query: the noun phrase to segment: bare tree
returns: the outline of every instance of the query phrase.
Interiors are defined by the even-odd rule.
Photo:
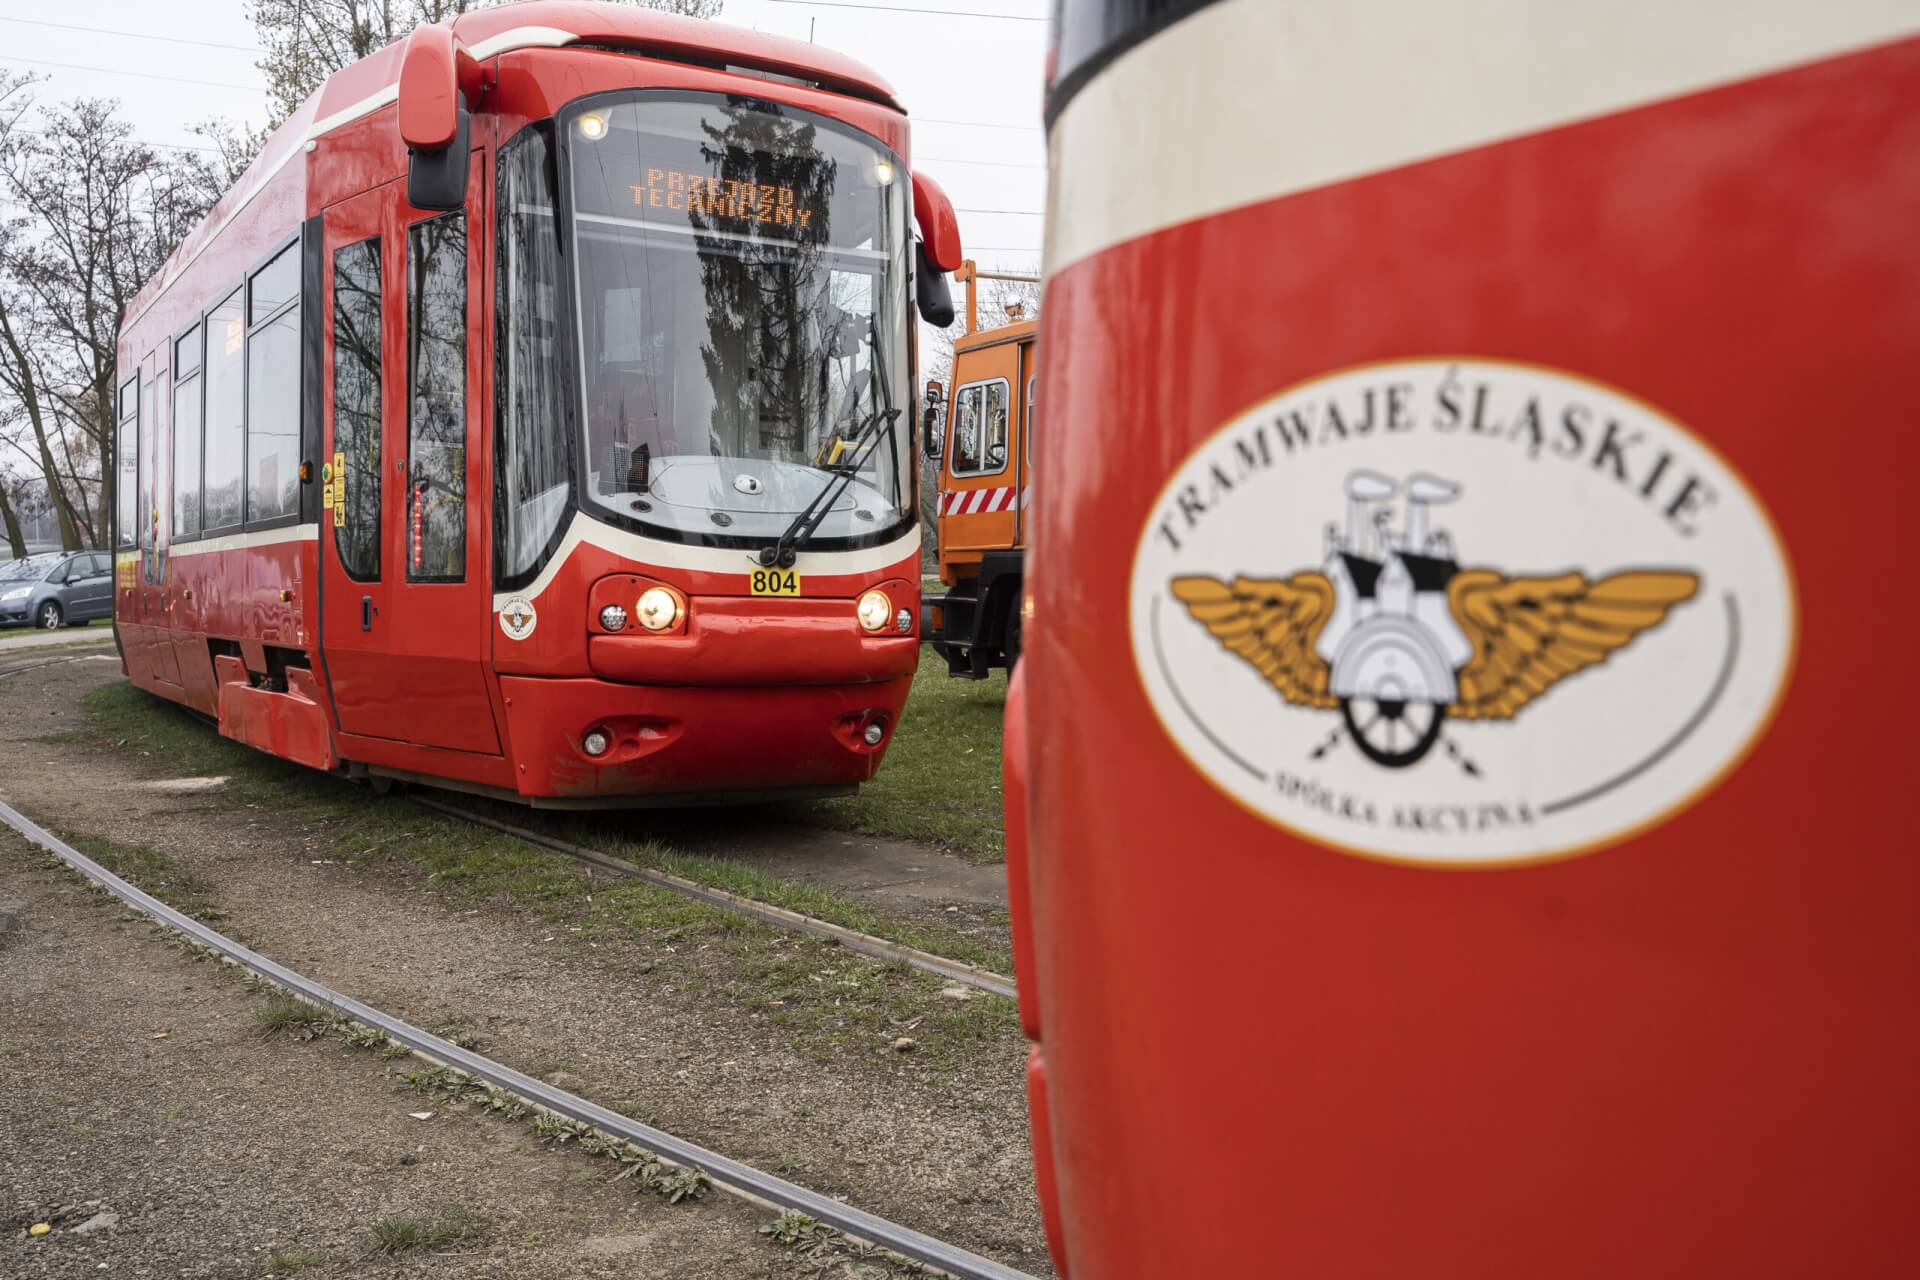
[[[274,124],[285,119],[332,73],[409,34],[418,25],[443,21],[498,0],[252,0],[248,10],[265,55],[258,65],[267,78]],[[718,17],[723,0],[624,0],[644,8],[699,18]]]
[[[207,211],[216,185],[209,161],[194,153],[159,154],[137,140],[111,100],[81,100],[37,112],[32,133],[13,126],[0,139],[0,193],[13,215],[0,223],[0,391],[10,400],[17,425],[11,441],[16,452],[40,470],[67,549],[104,543],[113,503],[111,466],[116,349],[121,319],[138,290]],[[5,103],[18,103],[26,86],[15,83]]]

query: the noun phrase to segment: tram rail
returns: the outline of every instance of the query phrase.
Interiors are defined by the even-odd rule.
[[[514,1096],[527,1106],[588,1125],[679,1165],[704,1171],[716,1186],[759,1206],[795,1210],[856,1240],[891,1251],[960,1280],[1034,1280],[1029,1274],[807,1189],[547,1084],[334,990],[243,945],[160,901],[97,863],[0,799],[0,820],[131,907],[310,1005],[377,1030],[431,1065],[453,1069]]]
[[[827,939],[875,958],[900,963],[969,987],[1009,999],[1017,998],[1015,979],[972,965],[709,886],[664,871],[643,867],[604,852],[504,821],[474,813],[445,802],[416,794],[410,798],[424,808],[508,835],[542,848],[563,854],[595,868],[644,882],[765,924]]]

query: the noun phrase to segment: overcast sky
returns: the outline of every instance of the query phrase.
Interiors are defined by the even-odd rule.
[[[1046,0],[847,0],[835,4],[783,0],[727,0],[722,21],[833,47],[874,67],[894,85],[915,119],[915,166],[936,177],[956,202],[967,252],[986,266],[1036,270],[1042,233],[1045,152],[1039,122]],[[158,144],[196,144],[188,126],[213,115],[261,123],[267,107],[252,28],[240,0],[0,0],[0,64],[45,78],[37,93],[45,100],[86,96],[118,97],[146,140]],[[898,12],[899,7],[950,10],[947,14]]]

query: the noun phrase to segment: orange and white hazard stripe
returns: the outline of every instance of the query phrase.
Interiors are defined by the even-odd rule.
[[[948,491],[940,495],[939,512],[942,516],[1016,511],[1030,507],[1030,487],[1024,489],[1008,486],[1000,486]]]

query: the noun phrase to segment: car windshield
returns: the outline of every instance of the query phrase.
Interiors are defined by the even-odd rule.
[[[0,564],[0,581],[40,581],[63,558],[55,553],[28,557]]]
[[[861,429],[907,386],[904,168],[871,140],[805,111],[747,99],[656,97],[590,101],[567,116],[585,441],[583,488],[589,506],[682,538],[726,544],[754,543],[778,537],[830,478],[825,466],[842,461]],[[900,415],[816,530],[821,546],[870,541],[911,521],[913,504],[907,415]]]

